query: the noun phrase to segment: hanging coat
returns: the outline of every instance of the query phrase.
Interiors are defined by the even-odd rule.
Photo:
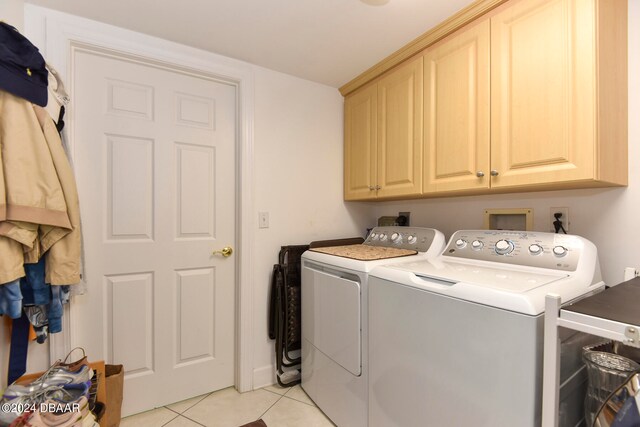
[[[47,263],[47,282],[56,285],[74,284],[80,281],[80,236],[78,196],[74,178],[54,123],[44,109],[7,92],[0,91],[0,207],[0,283],[5,283],[24,276],[24,269],[16,266],[26,263],[35,263],[46,251]],[[9,239],[21,245],[17,245],[3,239]]]

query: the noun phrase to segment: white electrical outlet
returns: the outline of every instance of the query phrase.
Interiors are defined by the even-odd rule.
[[[269,213],[267,212],[259,212],[259,228],[269,228]]]
[[[570,224],[569,219],[569,207],[550,207],[549,224],[549,232],[556,232],[554,222],[556,221],[555,214],[560,213],[563,215],[559,218],[566,233],[569,233]],[[562,233],[562,229],[557,232]]]
[[[624,281],[627,281],[639,276],[640,275],[640,271],[637,269],[633,267],[626,267],[624,270]]]

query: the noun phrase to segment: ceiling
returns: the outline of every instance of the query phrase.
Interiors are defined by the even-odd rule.
[[[469,4],[473,0],[390,0],[386,5],[370,6],[359,0],[95,0],[25,0],[31,3],[114,25],[209,51],[334,87],[340,87],[387,56]]]

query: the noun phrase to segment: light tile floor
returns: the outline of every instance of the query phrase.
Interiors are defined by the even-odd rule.
[[[262,418],[269,427],[330,427],[335,426],[316,406],[299,385],[289,388],[284,388],[274,385],[250,392],[240,394],[233,388],[229,388],[169,405],[136,415],[124,418],[121,423],[120,427],[196,427],[200,426],[213,427],[237,427],[255,420]]]

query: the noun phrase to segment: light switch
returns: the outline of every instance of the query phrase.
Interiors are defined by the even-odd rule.
[[[269,228],[269,213],[267,212],[259,212],[259,228]]]

